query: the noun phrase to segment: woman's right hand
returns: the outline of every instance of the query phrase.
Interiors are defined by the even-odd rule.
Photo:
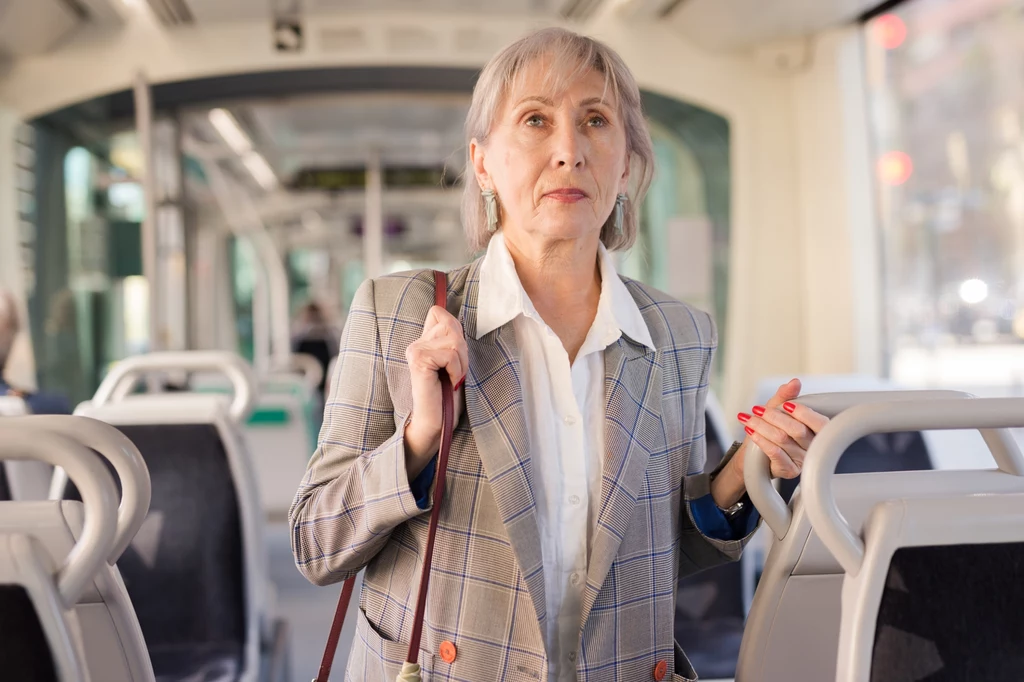
[[[442,424],[442,393],[438,371],[446,368],[453,386],[460,386],[468,370],[468,350],[460,322],[442,307],[433,306],[427,315],[421,337],[407,347],[406,356],[410,371],[413,405],[412,415],[404,431],[407,470],[411,481],[417,476],[437,453],[440,447]],[[458,423],[462,410],[461,393],[455,392],[455,423]]]

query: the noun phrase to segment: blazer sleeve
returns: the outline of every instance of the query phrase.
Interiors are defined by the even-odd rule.
[[[747,534],[731,539],[723,540],[705,534],[708,523],[697,523],[705,513],[711,492],[710,481],[732,458],[738,448],[732,447],[714,471],[685,476],[683,482],[685,505],[682,521],[682,559],[680,569],[681,576],[689,575],[699,571],[739,559],[743,548],[753,536],[759,524],[759,517],[751,519],[751,524],[743,529]],[[700,384],[696,395],[694,428],[696,433],[691,449],[691,460],[706,461],[705,411],[714,351],[717,347],[717,331],[712,319],[705,314],[706,319],[699,329],[699,335],[706,347],[705,361],[701,374]]]
[[[357,574],[383,548],[395,527],[424,512],[412,493],[405,462],[404,427],[409,415],[396,414],[385,373],[385,358],[380,339],[373,281],[367,281],[358,289],[351,306],[326,407],[318,445],[289,512],[292,549],[298,569],[310,581],[320,586],[335,583]]]

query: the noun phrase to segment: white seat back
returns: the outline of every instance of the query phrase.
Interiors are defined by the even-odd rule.
[[[138,619],[116,563],[136,537],[146,518],[151,500],[151,484],[148,471],[137,448],[117,429],[104,423],[83,417],[57,416],[33,416],[12,421],[15,425],[40,433],[57,433],[74,440],[104,458],[116,473],[121,491],[115,540],[104,567],[99,570],[92,583],[73,609],[81,628],[86,663],[94,679],[116,682],[146,682],[154,679],[152,665]],[[25,507],[31,514],[32,531],[54,558],[66,555],[81,531],[81,503],[64,501],[59,507],[50,502]],[[48,493],[51,500],[62,500],[69,480],[65,469],[57,467]]]
[[[746,624],[736,679],[741,682],[769,682],[798,679],[829,679],[834,673],[839,638],[842,568],[813,531],[801,490],[806,487],[808,469],[806,464],[801,487],[788,507],[771,484],[766,457],[756,448],[749,453],[745,469],[749,494],[771,530],[773,541]],[[904,471],[879,473],[849,474],[832,478],[836,504],[853,529],[859,529],[873,506],[898,494],[921,498],[953,493],[969,483],[973,488],[995,493],[1024,492],[1024,478],[1001,471]],[[899,391],[804,396],[799,401],[830,417],[856,405],[891,404],[895,401],[924,401],[930,405],[943,400],[964,400],[966,393]],[[986,432],[986,437],[999,453],[999,459],[1012,469],[1007,448],[1017,449],[1007,432]],[[852,441],[844,445],[839,455],[847,450]]]
[[[815,533],[843,569],[842,613],[835,673],[837,682],[866,682],[873,679],[967,679],[986,682],[1024,677],[1024,657],[1020,653],[1020,634],[1024,629],[1024,595],[1019,586],[1024,550],[1024,457],[1006,429],[1024,427],[1024,399],[967,399],[859,405],[836,417],[817,437],[809,450],[804,471],[805,505]],[[898,429],[983,429],[999,471],[960,473],[955,492],[949,493],[948,472],[925,472],[913,497],[903,490],[873,508],[861,531],[842,516],[832,487],[834,469],[843,448],[864,434]],[[1014,492],[998,489],[982,474],[1001,478],[1017,484]]]
[[[149,647],[155,673],[187,674],[189,667],[216,665],[235,670],[239,680],[256,680],[265,625],[269,624],[269,587],[261,505],[252,462],[240,430],[257,396],[253,373],[241,359],[231,353],[166,353],[130,358],[127,370],[115,365],[94,398],[75,411],[119,427],[139,448],[152,476],[153,498],[148,523],[149,541],[121,562]],[[184,393],[131,396],[130,387],[149,370],[222,371],[231,380],[235,395],[229,404],[221,395]],[[198,582],[206,586],[208,596],[185,587]]]
[[[65,469],[81,491],[85,501],[78,538],[53,556],[46,544],[55,539],[37,531],[42,517],[64,516],[60,502],[0,502],[0,580],[4,626],[4,676],[20,679],[87,681],[91,679],[83,651],[82,629],[73,611],[80,600],[87,599],[97,574],[106,566],[116,538],[116,491],[111,476],[96,456],[80,444],[59,434],[38,432],[11,421],[0,422],[0,459],[37,459]]]

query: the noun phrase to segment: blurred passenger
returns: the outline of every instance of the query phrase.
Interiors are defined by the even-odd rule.
[[[314,301],[309,301],[300,311],[296,330],[292,338],[292,352],[308,354],[316,358],[323,370],[323,376],[318,387],[322,398],[329,378],[327,374],[328,367],[332,359],[338,354],[340,333],[329,323],[322,307]]]
[[[0,395],[17,396],[23,399],[31,412],[37,414],[71,414],[70,404],[64,396],[38,392],[32,393],[10,385],[6,380],[5,371],[9,370],[8,364],[20,326],[15,299],[9,291],[0,288]]]

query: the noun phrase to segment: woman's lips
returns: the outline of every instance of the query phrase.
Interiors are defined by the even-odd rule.
[[[568,188],[551,191],[544,196],[558,201],[568,203],[573,203],[581,201],[588,198],[587,194],[581,190]]]

